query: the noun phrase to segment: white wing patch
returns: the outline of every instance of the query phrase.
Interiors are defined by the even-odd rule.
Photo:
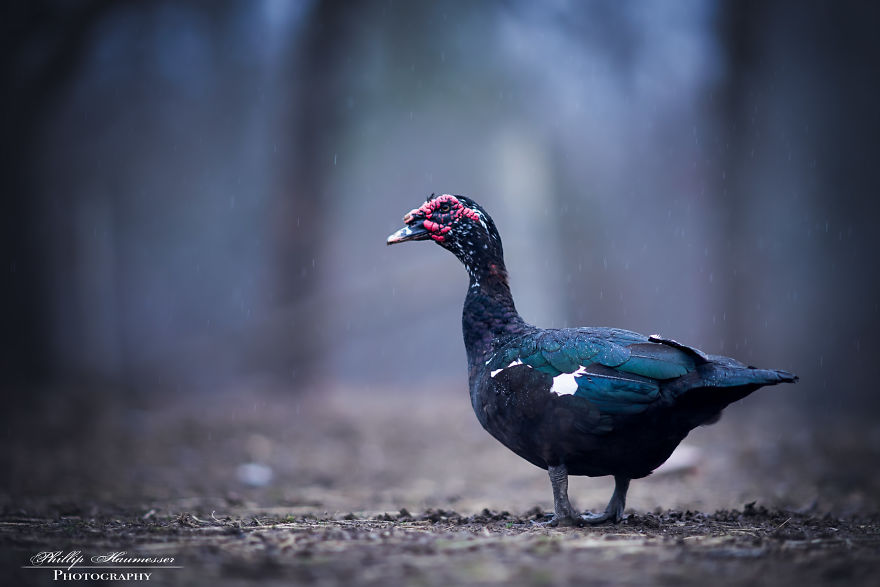
[[[523,364],[521,360],[518,358],[512,362],[504,368],[491,371],[490,376],[494,378],[498,373],[507,368],[508,368],[512,367],[516,365]]]
[[[584,374],[586,371],[584,367],[581,367],[573,373],[563,373],[553,378],[553,382],[550,391],[559,395],[572,395],[576,392],[578,388],[575,377]]]
[[[576,377],[586,373],[586,368],[582,366],[576,371],[572,373],[563,373],[553,378],[553,382],[550,391],[559,395],[572,395],[577,391],[578,387]],[[505,369],[518,365],[523,364],[522,360],[518,358],[503,368],[494,370],[490,372],[490,376],[494,378],[499,373]]]

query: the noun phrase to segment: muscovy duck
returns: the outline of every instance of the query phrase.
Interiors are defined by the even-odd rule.
[[[463,309],[463,333],[467,353],[471,402],[479,422],[495,438],[525,460],[549,472],[554,500],[554,511],[549,526],[621,521],[630,480],[645,477],[663,463],[693,428],[717,421],[723,408],[763,386],[798,380],[791,372],[753,368],[728,357],[712,355],[658,335],[647,336],[622,329],[597,327],[542,329],[526,323],[517,312],[508,283],[500,236],[491,217],[480,205],[463,195],[431,195],[424,204],[404,215],[405,226],[387,238],[387,245],[416,240],[432,240],[456,255],[468,271],[470,282]],[[568,475],[614,476],[616,488],[603,514],[577,515],[568,499]]]

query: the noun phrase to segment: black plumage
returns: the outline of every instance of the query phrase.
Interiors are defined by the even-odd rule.
[[[388,237],[387,244],[431,239],[455,254],[466,268],[471,279],[463,310],[463,332],[467,354],[471,403],[479,421],[489,433],[522,458],[549,471],[554,497],[553,524],[617,522],[622,518],[629,481],[646,476],[663,463],[694,427],[716,421],[725,407],[765,385],[796,381],[798,377],[785,371],[753,368],[727,357],[711,355],[669,339],[612,328],[541,329],[525,322],[518,314],[510,292],[500,236],[490,216],[476,202],[464,196],[432,195],[423,205],[404,216],[405,227]],[[567,496],[567,475],[615,476],[615,490],[604,514],[577,516]]]

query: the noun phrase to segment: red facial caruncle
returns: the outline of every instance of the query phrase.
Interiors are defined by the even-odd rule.
[[[420,207],[411,211],[404,217],[404,221],[408,224],[423,217],[422,226],[431,233],[430,237],[437,242],[442,242],[446,240],[445,234],[452,230],[451,224],[463,217],[479,222],[479,217],[477,213],[460,202],[455,196],[445,194],[427,201]]]

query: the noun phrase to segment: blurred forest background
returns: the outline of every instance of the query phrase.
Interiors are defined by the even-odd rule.
[[[876,417],[880,265],[877,252],[880,57],[876,32],[880,10],[874,2],[758,1],[504,2],[162,1],[83,0],[70,2],[36,0],[3,3],[0,61],[3,210],[0,216],[0,366],[8,416],[29,402],[99,388],[123,394],[160,392],[210,393],[246,381],[296,394],[333,387],[403,393],[449,390],[451,400],[465,401],[465,360],[459,325],[467,276],[452,256],[428,244],[386,248],[385,237],[431,192],[467,194],[485,205],[500,226],[518,306],[525,319],[543,326],[608,325],[663,335],[755,364],[791,370],[802,376],[798,387],[756,395],[753,406]]]

